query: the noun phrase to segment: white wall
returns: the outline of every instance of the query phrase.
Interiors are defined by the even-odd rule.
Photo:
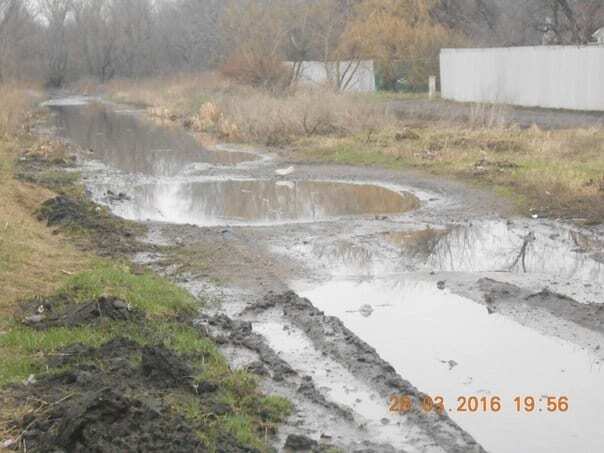
[[[353,75],[345,89],[346,91],[365,92],[371,92],[376,90],[374,66],[373,61],[369,61],[352,62],[344,61],[340,62],[340,73],[343,74],[350,67],[348,74]],[[335,76],[337,67],[335,62],[326,64],[322,62],[314,61],[306,61],[301,63],[299,82],[311,85],[319,85],[327,83],[331,83],[335,80]],[[293,65],[292,61],[287,64]],[[347,75],[344,79],[349,80]]]
[[[553,46],[471,49],[443,49],[440,54],[441,72],[441,94],[443,98],[465,102],[503,103],[522,106],[581,110],[604,111],[604,46]]]

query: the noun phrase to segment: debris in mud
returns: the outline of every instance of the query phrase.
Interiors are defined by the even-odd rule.
[[[145,315],[125,302],[117,298],[111,297],[100,297],[100,298],[81,304],[47,301],[43,304],[38,306],[36,310],[38,313],[43,307],[42,314],[36,314],[23,317],[22,323],[36,329],[47,329],[53,327],[74,327],[95,324],[105,319],[116,321],[132,321],[141,320]]]
[[[287,438],[284,447],[285,449],[293,452],[308,451],[315,451],[318,447],[318,442],[305,436],[301,435],[290,434]]]
[[[454,368],[460,364],[454,360],[441,360],[440,362],[447,365],[448,366],[450,371]]]
[[[372,306],[368,304],[365,304],[361,306],[359,311],[362,316],[367,317],[371,316],[374,310]]]
[[[118,203],[126,201],[131,201],[131,197],[126,194],[127,193],[121,192],[117,193],[117,194],[110,190],[108,190],[104,195],[104,200],[108,203]]]
[[[259,376],[268,376],[269,372],[265,365],[261,362],[259,361],[255,361],[246,366],[246,371],[255,374]]]

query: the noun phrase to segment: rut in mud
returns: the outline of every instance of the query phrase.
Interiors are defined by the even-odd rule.
[[[146,224],[149,242],[169,247],[168,255],[151,252],[137,256],[195,293],[214,295],[223,302],[200,317],[197,324],[219,343],[233,366],[247,368],[264,377],[265,390],[291,398],[297,410],[280,433],[277,448],[321,449],[334,446],[346,451],[474,451],[515,452],[519,443],[531,451],[571,450],[598,451],[604,448],[604,437],[597,423],[601,400],[604,288],[603,231],[583,230],[551,221],[502,218],[507,206],[484,193],[454,183],[376,169],[294,164],[254,150],[205,150],[183,131],[162,128],[145,120],[141,114],[102,104],[88,103],[78,106],[54,107],[59,134],[87,149],[77,159],[91,196],[120,216]],[[549,414],[543,405],[532,414],[517,414],[512,402],[516,395],[568,396],[572,412]],[[456,410],[458,396],[501,397],[504,408],[497,413],[466,414]],[[387,411],[391,395],[410,395],[416,403],[410,413],[398,414]],[[427,395],[445,398],[446,412],[422,411],[418,403]],[[294,288],[305,300],[287,290]]]

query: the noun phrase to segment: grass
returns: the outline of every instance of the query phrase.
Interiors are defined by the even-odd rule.
[[[367,102],[364,97],[343,95],[327,88],[319,89],[297,88],[277,95],[268,91],[238,84],[213,73],[140,81],[115,81],[105,87],[111,97],[116,101],[147,105],[150,115],[165,120],[181,121],[197,132],[215,134],[223,140],[259,143],[271,146],[282,146],[292,143],[297,137],[337,134],[373,129],[393,120],[384,106],[376,102]]]
[[[309,159],[357,165],[371,165],[394,169],[415,168],[440,176],[453,176],[483,187],[490,188],[514,201],[523,214],[537,213],[548,216],[586,219],[587,223],[601,223],[604,219],[604,130],[582,130],[542,131],[538,129],[522,130],[503,128],[472,128],[451,125],[439,127],[400,127],[402,131],[412,131],[414,139],[396,139],[404,134],[395,129],[382,130],[369,140],[359,135],[321,139],[301,139],[296,148],[299,156]]]
[[[198,371],[197,381],[210,379],[218,385],[218,397],[228,402],[232,410],[228,415],[217,417],[207,405],[194,403],[190,393],[175,389],[165,396],[172,410],[187,418],[210,451],[214,451],[216,442],[228,434],[263,451],[268,450],[264,436],[291,412],[291,405],[283,398],[262,395],[255,376],[240,370],[232,371],[215,344],[183,319],[191,319],[203,304],[187,292],[150,272],[133,274],[130,264],[123,259],[97,257],[92,251],[102,253],[101,244],[86,248],[81,247],[82,240],[94,241],[92,233],[83,234],[76,225],[52,230],[36,218],[41,204],[57,195],[52,189],[77,197],[81,196],[81,188],[77,183],[77,175],[57,169],[42,169],[22,173],[23,167],[15,165],[25,148],[31,150],[27,154],[43,154],[45,160],[53,159],[55,145],[41,144],[27,135],[17,134],[13,126],[6,126],[6,133],[0,139],[0,280],[2,291],[0,298],[0,442],[17,434],[11,422],[32,411],[30,403],[14,400],[9,385],[23,381],[33,374],[63,371],[48,368],[48,359],[65,348],[76,343],[97,347],[112,339],[124,337],[143,345],[162,345],[186,357],[192,367]],[[145,321],[133,322],[103,320],[97,324],[81,327],[56,327],[40,331],[26,326],[19,321],[21,301],[49,298],[77,303],[93,300],[102,295],[117,297],[145,312]],[[128,227],[118,222],[110,225],[94,223],[100,219],[94,219],[93,226],[99,225],[112,231]],[[26,118],[25,112],[18,112],[18,118]]]
[[[291,413],[291,404],[285,399],[275,396],[264,396],[259,391],[256,377],[242,370],[231,371],[227,363],[212,341],[200,335],[195,328],[176,319],[185,315],[190,316],[191,311],[198,309],[199,305],[190,295],[166,281],[150,274],[142,275],[132,275],[127,266],[102,262],[89,270],[68,279],[55,295],[82,302],[102,294],[118,296],[137,308],[148,310],[148,317],[144,324],[124,322],[104,322],[96,326],[72,328],[57,327],[46,330],[35,330],[20,324],[15,320],[3,322],[4,334],[0,336],[0,388],[8,384],[23,381],[30,375],[47,372],[47,359],[67,346],[76,343],[97,347],[114,338],[123,337],[144,345],[162,344],[180,354],[192,354],[189,363],[195,368],[203,370],[196,378],[199,382],[209,380],[219,384],[218,398],[228,404],[233,412],[224,416],[213,416],[211,408],[203,405],[186,393],[175,390],[166,397],[173,410],[187,418],[211,451],[215,443],[227,432],[245,445],[266,451],[263,433],[273,431],[275,426]],[[0,420],[11,418],[0,411]]]
[[[135,307],[145,311],[150,315],[156,317],[173,317],[180,314],[190,314],[194,311],[197,304],[193,297],[186,291],[178,287],[166,284],[165,280],[151,273],[146,273],[142,275],[133,275],[129,270],[129,266],[112,264],[105,262],[100,262],[90,270],[79,274],[68,280],[66,284],[59,292],[74,297],[80,301],[95,299],[105,294],[109,294],[127,301]]]
[[[46,189],[18,181],[13,178],[14,163],[19,145],[16,141],[0,141],[0,216],[0,286],[2,290],[0,297],[0,315],[5,316],[16,300],[50,292],[58,287],[66,276],[87,265],[90,258],[66,242],[62,236],[55,234],[35,219],[34,214],[40,205],[55,194]]]

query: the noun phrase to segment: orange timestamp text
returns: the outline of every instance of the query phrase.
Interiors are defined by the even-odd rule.
[[[515,412],[528,414],[541,412],[552,413],[556,412],[563,413],[569,410],[569,400],[567,396],[544,395],[543,396],[521,395],[515,396],[507,401],[498,396],[458,396],[452,406],[447,405],[444,396],[431,396],[391,395],[388,404],[390,412],[406,413],[414,409],[419,409],[425,412],[435,412],[441,414],[448,412],[487,413],[496,413],[502,411],[506,403],[510,405]]]

